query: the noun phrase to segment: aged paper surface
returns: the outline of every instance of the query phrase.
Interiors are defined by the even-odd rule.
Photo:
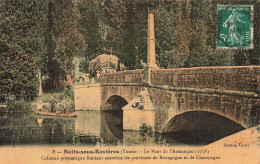
[[[17,163],[21,164],[30,163],[62,163],[60,162],[69,163],[143,163],[173,163],[171,162],[180,163],[242,163],[240,164],[249,163],[259,163],[259,143],[259,132],[254,134],[253,136],[251,132],[246,134],[240,133],[238,137],[234,137],[203,147],[174,147],[176,146],[166,147],[143,146],[131,147],[118,146],[116,147],[90,147],[80,146],[76,147],[70,146],[31,146],[1,147],[1,163]],[[62,154],[66,150],[72,150],[85,152],[90,151],[106,151],[111,153],[101,154]],[[248,147],[225,147],[224,144],[228,144],[231,143],[237,145],[248,144]],[[187,151],[184,153],[169,153],[174,150],[177,151]],[[160,156],[168,157],[168,159],[160,160]],[[134,152],[136,153],[122,153],[122,151]],[[111,152],[116,152],[119,151],[119,154],[112,154]],[[90,157],[95,157],[95,160],[89,160]],[[55,149],[56,153],[52,153]],[[63,152],[60,154],[56,152]]]
[[[68,1],[35,1],[25,1],[16,2],[5,0],[0,3],[1,11],[1,62],[1,80],[0,149],[0,164],[70,163],[209,163],[260,164],[260,158],[260,80],[259,45],[259,1],[200,1],[180,0],[128,1],[114,0],[86,1],[82,0]],[[33,111],[28,114],[15,111],[8,111],[7,95],[5,86],[21,85],[17,83],[10,83],[18,77],[12,74],[20,63],[8,63],[10,58],[16,51],[20,53],[19,45],[30,53],[39,53],[37,64],[41,65],[38,69],[39,89],[31,88],[39,92],[31,103]],[[63,77],[58,77],[54,83],[54,87],[65,86],[63,91],[47,91],[45,77],[51,77],[51,72],[59,69],[63,70]],[[71,53],[86,54],[89,66],[88,73],[77,75],[77,68],[83,57],[74,56],[74,61],[66,55]],[[116,63],[116,67],[110,66],[103,70],[96,65],[104,59]],[[41,24],[41,22],[26,31],[31,25],[30,18],[37,22],[43,14],[43,24],[49,22],[48,27]],[[69,111],[70,95],[76,111]],[[46,28],[48,32],[35,32],[40,27]],[[43,62],[44,56],[56,54]],[[36,69],[26,62],[26,68]],[[10,74],[3,73],[8,66]],[[46,66],[52,60],[57,62]],[[108,54],[119,53],[116,57]],[[18,68],[19,72],[23,72],[24,68]],[[67,73],[75,68],[75,73]],[[31,61],[25,57],[20,60]],[[146,41],[142,46],[139,41]],[[27,79],[26,84],[34,79]],[[77,25],[73,20],[79,20]],[[16,62],[16,56],[11,59]],[[31,13],[41,10],[44,12]],[[207,18],[203,13],[209,14]],[[15,109],[21,108],[15,105]]]

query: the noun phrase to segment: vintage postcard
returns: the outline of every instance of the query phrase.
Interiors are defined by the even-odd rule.
[[[7,164],[64,163],[208,163],[260,164],[260,37],[260,2],[256,0],[129,0],[0,0],[0,7],[0,163]]]

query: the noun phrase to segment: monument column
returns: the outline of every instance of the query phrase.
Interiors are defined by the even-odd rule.
[[[144,74],[145,79],[145,83],[150,84],[151,84],[151,70],[154,69],[158,68],[157,63],[156,65],[155,48],[155,40],[154,23],[154,16],[153,14],[149,14],[148,17],[148,29],[147,46],[147,68],[145,68],[145,76]]]
[[[155,49],[155,40],[154,23],[154,16],[153,14],[149,14],[148,17],[148,36],[147,49],[148,47],[147,52],[147,63],[148,67],[153,68],[158,68],[156,64]]]

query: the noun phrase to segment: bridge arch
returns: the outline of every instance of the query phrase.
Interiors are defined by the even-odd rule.
[[[112,96],[108,98],[106,102],[103,110],[106,111],[112,111],[122,109],[122,107],[123,107],[128,104],[128,101],[124,98],[122,96],[116,95],[112,95]]]
[[[180,138],[177,137],[177,140],[182,140],[182,142],[193,143],[210,143],[217,140],[245,129],[242,125],[231,119],[222,115],[213,112],[207,111],[197,110],[199,111],[189,111],[181,113],[175,116],[171,119],[170,119],[166,125],[163,130],[163,134],[164,134],[175,137],[178,136],[183,136]]]
[[[106,111],[101,114],[102,118],[102,131],[106,132],[104,137],[104,141],[107,143],[113,143],[122,142],[123,136],[123,110],[121,110],[124,106],[128,104],[127,100],[122,96],[116,95],[111,95],[105,102],[105,106],[104,104],[103,111]]]

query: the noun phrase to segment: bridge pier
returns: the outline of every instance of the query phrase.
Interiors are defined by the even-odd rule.
[[[154,131],[155,123],[155,109],[150,97],[148,90],[146,88],[138,94],[131,102],[121,109],[123,109],[123,129],[126,130],[134,130],[139,131],[141,126],[144,124],[148,126],[151,126]]]

